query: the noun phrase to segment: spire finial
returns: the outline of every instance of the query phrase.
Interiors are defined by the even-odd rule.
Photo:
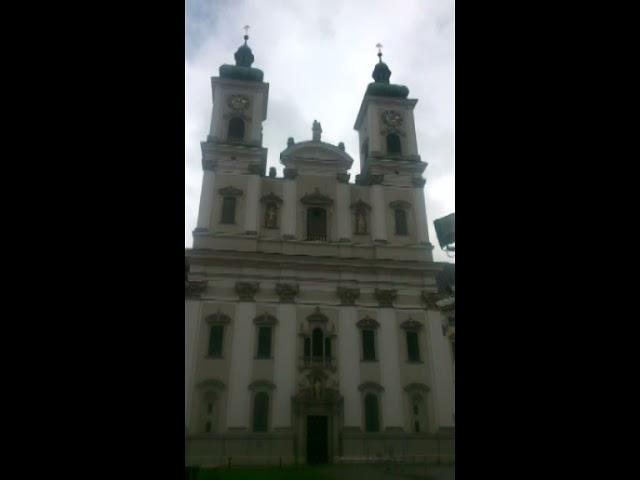
[[[377,49],[378,47],[378,52],[377,56],[379,57],[379,62],[382,62],[381,57],[382,59],[382,51],[383,45],[381,43],[377,43],[376,46]]]
[[[243,27],[245,31],[244,39],[245,41],[245,46],[247,43],[248,38],[249,40],[248,32],[250,28],[250,26],[248,25],[246,25]]]

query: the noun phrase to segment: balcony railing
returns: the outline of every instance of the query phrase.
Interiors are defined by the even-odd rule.
[[[305,356],[299,358],[299,363],[300,369],[323,368],[335,371],[337,367],[337,359],[334,357]]]

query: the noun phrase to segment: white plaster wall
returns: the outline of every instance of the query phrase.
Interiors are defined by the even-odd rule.
[[[276,327],[274,371],[276,388],[275,393],[274,420],[272,424],[274,428],[291,428],[291,399],[294,394],[296,367],[296,352],[297,332],[296,307],[292,304],[279,304],[277,310],[278,323]]]
[[[227,416],[227,428],[248,428],[250,415],[249,394],[248,387],[251,382],[251,373],[253,361],[253,353],[254,331],[253,320],[256,315],[256,307],[254,303],[240,302],[236,308],[236,314],[233,324],[233,335],[229,381],[229,390]]]
[[[416,239],[418,243],[425,244],[429,243],[425,202],[424,192],[423,188],[413,188],[413,205],[415,213],[416,229]]]
[[[378,314],[378,319],[380,326],[377,333],[380,352],[380,365],[381,383],[384,389],[382,408],[382,420],[385,427],[398,427],[403,428],[404,424],[403,413],[403,408],[400,363],[399,340],[399,327],[397,323],[395,311],[389,308],[381,308]]]
[[[261,183],[259,175],[249,175],[247,182],[247,190],[245,194],[246,202],[246,207],[244,213],[245,218],[244,227],[245,232],[258,232],[259,229],[258,224],[258,215],[260,210],[259,205],[259,200],[261,193]]]
[[[203,173],[203,177],[197,224],[197,228],[208,230],[210,229],[214,199],[214,189],[215,179],[214,172],[210,170],[205,170]]]
[[[338,326],[338,362],[340,390],[343,396],[344,406],[344,427],[361,427],[362,410],[360,394],[358,388],[360,381],[360,341],[356,324],[358,319],[356,307],[340,307]]]
[[[336,192],[338,223],[338,240],[351,240],[351,218],[352,218],[350,206],[350,189],[348,184],[338,183]]]
[[[380,185],[373,185],[371,188],[372,214],[372,224],[373,240],[387,240],[386,217],[386,212],[384,196],[384,187]]]
[[[296,232],[296,214],[297,216],[296,207],[297,203],[296,199],[297,183],[295,179],[285,179],[283,185],[283,206],[282,213],[282,235],[295,236]]]
[[[434,401],[436,428],[453,426],[453,414],[455,410],[454,404],[453,381],[452,359],[449,344],[448,346],[449,339],[442,332],[442,323],[443,319],[441,313],[430,309],[427,313],[427,320],[426,325],[428,337],[428,347],[430,375],[432,382],[432,397]]]
[[[185,425],[188,425],[189,420],[191,413],[191,406],[192,394],[194,387],[194,382],[198,341],[199,324],[201,305],[199,301],[191,300],[185,300]]]

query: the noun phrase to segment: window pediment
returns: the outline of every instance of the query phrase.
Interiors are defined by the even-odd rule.
[[[401,209],[407,209],[411,208],[411,203],[401,200],[397,200],[389,203],[389,206],[394,209],[400,208]]]
[[[226,187],[220,188],[218,191],[220,195],[227,196],[232,196],[234,197],[243,195],[243,191],[239,189],[232,186],[228,186]]]
[[[214,324],[227,324],[231,322],[231,318],[219,310],[216,313],[209,315],[205,318],[206,322],[211,325]]]
[[[430,388],[426,384],[422,383],[418,383],[414,382],[415,383],[411,383],[404,387],[404,391],[411,393],[418,392],[422,392],[426,393],[430,392]]]
[[[226,385],[222,381],[215,379],[207,379],[197,384],[197,388],[203,390],[211,389],[220,391],[226,389]]]
[[[360,384],[358,388],[358,390],[362,392],[367,391],[374,391],[380,393],[384,392],[384,388],[379,384],[375,382],[365,382],[361,384]]]
[[[356,327],[363,329],[376,329],[380,326],[379,322],[372,318],[367,316],[356,323]]]
[[[282,204],[283,200],[272,192],[267,195],[261,197],[260,202],[264,204],[267,203],[271,203]]]
[[[326,324],[329,320],[329,318],[321,312],[319,307],[316,307],[316,308],[312,314],[307,317],[307,321],[310,323],[319,323]]]
[[[303,196],[300,201],[305,205],[318,206],[329,206],[333,205],[333,200],[329,197],[321,193],[317,187],[314,192]]]
[[[262,389],[273,390],[277,387],[276,386],[275,384],[268,380],[257,380],[252,382],[249,386],[249,390],[255,390]]]
[[[277,318],[267,312],[262,313],[264,314],[258,316],[254,318],[254,324],[256,325],[269,326],[275,325],[278,323]]]
[[[423,327],[422,323],[418,321],[411,318],[409,318],[400,324],[400,327],[405,330],[410,331],[418,331],[422,329]]]

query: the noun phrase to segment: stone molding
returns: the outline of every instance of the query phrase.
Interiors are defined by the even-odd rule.
[[[320,323],[325,324],[330,320],[327,316],[322,313],[319,307],[316,307],[313,313],[306,318],[308,323]]]
[[[305,205],[316,206],[329,206],[333,205],[333,200],[329,197],[321,193],[317,187],[314,192],[303,196],[300,201]]]
[[[277,324],[278,322],[277,318],[267,312],[262,313],[264,314],[259,315],[254,318],[253,322],[255,325],[268,326],[272,326]]]
[[[372,318],[367,316],[356,323],[356,326],[361,329],[376,329],[380,326],[379,322]]]
[[[405,330],[410,331],[416,331],[416,332],[422,329],[423,327],[422,323],[418,321],[411,318],[409,318],[400,324],[400,327]]]
[[[273,390],[277,387],[276,386],[275,384],[268,380],[254,380],[248,387],[248,389],[253,391],[255,390],[262,389]]]
[[[426,183],[426,179],[425,179],[421,177],[419,178],[413,178],[412,181],[414,187],[419,188],[424,188],[424,187]]]
[[[350,208],[356,210],[371,210],[372,208],[369,204],[360,199],[357,200],[357,201],[351,204]]]
[[[207,280],[186,280],[185,283],[185,298],[200,298],[202,294],[206,291],[207,285],[208,284]]]
[[[349,180],[350,176],[350,174],[344,173],[338,173],[336,177],[339,183],[347,184]]]
[[[357,288],[337,287],[337,294],[341,301],[341,305],[355,305],[356,300],[360,297],[360,290],[361,289]]]
[[[409,393],[414,392],[422,392],[427,393],[431,390],[428,385],[427,385],[423,383],[414,382],[409,384],[404,387],[404,391],[405,391]]]
[[[376,288],[374,293],[375,297],[378,302],[380,307],[393,307],[393,303],[397,297],[397,290],[393,289],[378,289]]]
[[[384,392],[384,388],[378,383],[369,381],[363,383],[359,385],[358,389],[361,393],[367,390],[372,390],[377,392],[380,393]]]
[[[259,282],[236,282],[235,286],[235,290],[239,297],[239,301],[252,302],[254,301],[254,296],[259,290]]]
[[[202,381],[197,384],[197,388],[201,390],[207,389],[211,388],[216,389],[221,391],[226,389],[226,385],[221,381],[217,379],[207,379]]]
[[[228,324],[231,322],[231,318],[219,310],[214,314],[209,315],[205,318],[206,324],[213,325]]]
[[[282,204],[283,200],[272,192],[271,192],[267,195],[265,195],[260,198],[260,202],[264,204],[265,203],[271,203]]]
[[[367,183],[370,185],[381,185],[384,181],[384,176],[383,174],[379,174],[375,175],[372,174],[367,176]]]
[[[299,294],[299,288],[298,284],[292,284],[276,283],[276,292],[278,296],[281,303],[295,303],[295,296]]]
[[[232,196],[234,197],[243,195],[243,191],[239,189],[232,186],[228,186],[226,187],[220,188],[218,191],[219,194],[225,196]]]
[[[402,209],[410,209],[412,205],[409,202],[401,200],[397,200],[389,203],[389,207],[393,209],[401,208]]]
[[[284,172],[284,178],[286,179],[290,179],[292,180],[297,178],[298,174],[297,169],[289,168],[285,168],[283,174]]]

